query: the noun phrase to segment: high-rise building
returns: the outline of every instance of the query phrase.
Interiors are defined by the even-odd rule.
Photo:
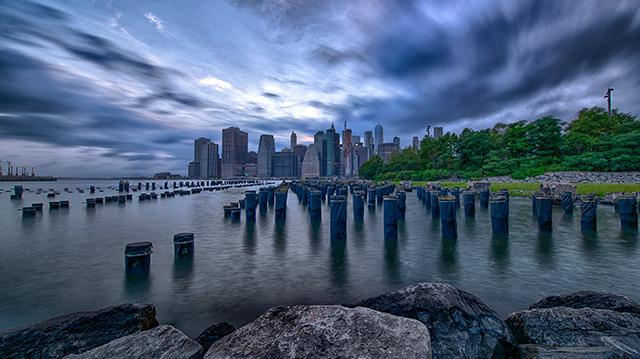
[[[356,142],[353,149],[354,153],[354,171],[353,169],[354,174],[358,173],[358,172],[360,168],[364,162],[368,161],[369,157],[369,152],[368,148],[364,146],[361,142]]]
[[[253,151],[249,151],[247,154],[247,158],[246,163],[249,164],[257,164],[258,159],[258,155],[257,152]]]
[[[361,139],[359,135],[352,135],[352,138],[351,143],[354,144],[362,141],[361,140]]]
[[[340,156],[340,135],[336,132],[333,123],[330,128],[325,132],[324,139],[326,142],[326,169],[325,176],[338,176],[340,172],[341,163]]]
[[[343,172],[345,176],[350,176],[353,174],[352,141],[352,129],[346,129],[342,131],[342,161],[344,168],[344,172]]]
[[[414,149],[417,150],[420,148],[420,142],[418,136],[414,136],[413,138],[413,142],[412,144]]]
[[[400,141],[399,137],[395,136],[394,135],[393,142],[397,147],[398,151],[399,151],[401,147],[400,146]]]
[[[433,130],[433,138],[436,140],[443,136],[443,127],[434,127]]]
[[[379,146],[384,143],[383,131],[383,127],[380,125],[376,125],[374,131],[375,129],[375,139],[374,137],[375,143],[375,150],[377,154],[379,151]]]
[[[324,137],[324,131],[318,131],[314,136],[314,144],[316,149],[318,153],[318,160],[320,165],[319,174],[320,177],[325,176],[326,170],[326,140]]]
[[[297,143],[297,136],[293,130],[290,137],[290,148],[292,151]]]
[[[222,130],[222,178],[228,178],[238,176],[242,176],[244,171],[244,166],[247,162],[248,146],[248,134],[236,127],[231,127]]]
[[[194,141],[194,156],[193,167],[190,162],[188,175],[192,178],[201,178],[218,177],[218,160],[219,156],[218,151],[218,145],[213,142],[209,139],[202,137]]]
[[[257,177],[272,177],[273,175],[274,164],[275,148],[275,143],[273,135],[265,134],[260,136],[258,152],[258,160]]]
[[[293,150],[293,151],[298,157],[298,172],[297,177],[303,176],[302,175],[302,162],[304,158],[307,151],[307,147],[303,144],[297,144],[299,145],[294,145]]]
[[[290,151],[286,152],[282,151],[283,152],[276,152],[274,158],[274,177],[281,178],[293,178],[297,177],[298,173],[298,157],[295,153]]]
[[[375,146],[373,136],[373,132],[371,131],[365,131],[364,134],[364,147],[367,149],[368,153],[368,158],[374,157],[373,156],[375,152]]]
[[[316,148],[315,144],[310,144],[307,150],[302,163],[302,177],[307,178],[313,178],[320,177],[320,163],[318,155],[319,153]]]
[[[387,163],[389,158],[394,153],[398,152],[398,147],[393,143],[384,143],[378,146],[378,155],[380,156],[384,163]]]

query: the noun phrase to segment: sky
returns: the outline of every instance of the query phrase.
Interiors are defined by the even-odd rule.
[[[522,120],[529,121],[549,115],[570,123],[581,108],[608,105],[603,97],[608,87],[613,87],[613,108],[640,115],[640,3],[633,1],[562,0],[517,1],[509,0],[432,1],[352,0],[309,0],[57,1],[3,0],[0,4],[0,161],[11,161],[13,165],[34,166],[38,175],[95,177],[148,176],[165,171],[186,175],[188,162],[193,160],[193,140],[203,136],[221,144],[221,129],[234,125],[249,133],[249,150],[257,150],[259,134],[274,134],[277,151],[289,146],[290,131],[296,131],[299,142],[310,144],[316,131],[328,129],[333,122],[340,131],[346,123],[356,136],[382,124],[386,143],[399,136],[403,147],[411,144],[412,136],[424,137],[427,126],[443,126],[444,130],[457,133],[467,127],[477,130]]]

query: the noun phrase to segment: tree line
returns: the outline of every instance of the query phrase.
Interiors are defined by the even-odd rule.
[[[568,123],[550,116],[540,118],[532,122],[520,121],[508,124],[498,123],[493,128],[476,131],[466,127],[460,134],[447,133],[436,140],[430,136],[423,138],[419,149],[408,147],[392,155],[386,164],[376,155],[362,165],[359,174],[361,178],[380,180],[417,180],[429,181],[458,176],[464,178],[478,178],[493,176],[509,175],[516,179],[522,179],[553,171],[597,171],[608,172],[640,170],[640,123],[634,115],[613,110],[610,117],[606,109],[599,107],[581,109],[576,119]]]

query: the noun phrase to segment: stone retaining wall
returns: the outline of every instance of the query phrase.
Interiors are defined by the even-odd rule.
[[[530,183],[543,182],[581,183],[640,183],[640,172],[588,172],[569,171],[565,172],[548,172],[543,175],[539,175],[534,177],[529,177],[523,180],[515,180],[508,176],[500,176],[483,178],[482,181],[493,182],[526,182]]]

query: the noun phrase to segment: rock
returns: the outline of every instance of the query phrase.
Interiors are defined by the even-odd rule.
[[[528,344],[528,343],[564,347],[610,347],[618,349],[633,358],[640,358],[640,316],[632,313],[609,310],[604,309],[555,307],[529,310],[513,313],[505,320],[519,343]]]
[[[227,335],[235,331],[235,328],[227,322],[223,322],[209,327],[199,334],[194,340],[200,344],[203,348],[205,352],[216,342]]]
[[[553,347],[541,345],[530,344],[520,345],[520,359],[621,359],[625,358],[624,354],[617,350],[612,348],[598,347]]]
[[[510,356],[517,351],[513,336],[505,322],[488,306],[478,298],[470,293],[458,289],[448,284],[430,283],[420,283],[394,292],[386,293],[359,302],[354,305],[366,307],[400,316],[419,320],[428,327],[431,337],[431,342],[434,358],[501,358]]]
[[[0,333],[0,357],[9,359],[18,358],[36,358],[40,359],[57,358],[90,350],[118,338],[158,326],[155,307],[149,304],[124,304],[89,312],[79,312],[65,315],[27,326],[8,330]]]
[[[627,297],[611,293],[594,291],[581,291],[570,294],[557,296],[549,296],[531,305],[528,309],[563,307],[578,309],[581,308],[606,309],[621,312],[626,312],[636,314],[640,314],[640,305],[634,302]]]
[[[125,359],[129,358],[134,359],[142,358],[173,359],[198,359],[202,357],[203,350],[202,346],[195,341],[187,337],[184,333],[169,325],[163,325],[146,331],[137,333],[117,339],[106,344],[83,353],[66,356],[65,359],[109,359],[114,358]]]
[[[230,334],[214,344],[205,355],[205,359],[224,358],[314,358],[318,357],[335,358],[431,358],[430,342],[428,330],[418,321],[394,316],[365,308],[350,308],[335,306],[308,306],[276,307],[271,309],[254,321]]]

